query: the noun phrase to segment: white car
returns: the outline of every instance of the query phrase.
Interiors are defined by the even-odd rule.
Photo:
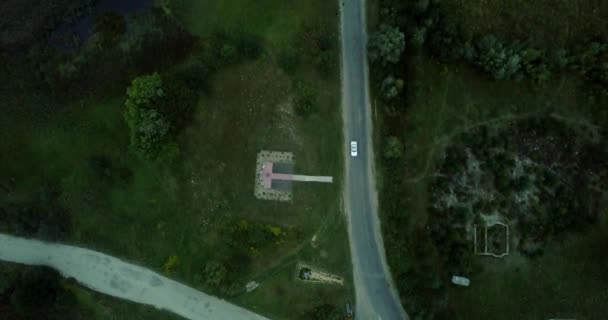
[[[351,141],[350,144],[350,149],[351,157],[356,157],[357,155],[357,142],[355,141]]]

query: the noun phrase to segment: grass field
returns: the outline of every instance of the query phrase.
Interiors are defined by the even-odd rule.
[[[240,28],[259,35],[265,39],[270,49],[276,49],[286,45],[292,41],[304,23],[309,23],[313,24],[320,23],[332,28],[338,26],[338,12],[337,3],[325,1],[288,1],[265,0],[260,1],[250,0],[204,1],[182,0],[176,15],[183,17],[184,22],[193,33],[203,36],[209,34],[218,28],[227,29]]]
[[[407,109],[395,116],[383,115],[378,122],[378,137],[397,135],[404,143],[405,151],[401,173],[405,183],[399,192],[405,206],[401,211],[407,214],[411,231],[424,227],[427,222],[427,210],[429,198],[429,185],[452,139],[462,133],[482,125],[498,126],[535,116],[553,117],[562,121],[564,125],[582,124],[601,131],[580,90],[578,81],[566,76],[559,78],[555,84],[544,89],[531,89],[524,84],[512,82],[490,82],[463,65],[439,64],[423,56],[410,57],[408,73]],[[561,318],[592,319],[601,318],[608,310],[603,302],[607,299],[605,289],[608,279],[601,271],[607,263],[597,250],[606,240],[606,203],[599,212],[604,219],[583,235],[576,233],[560,241],[553,241],[543,256],[537,259],[524,258],[516,252],[502,259],[479,257],[483,271],[471,278],[471,287],[466,289],[446,285],[447,299],[443,302],[456,319],[522,319]],[[402,258],[407,253],[387,252]]]
[[[236,242],[226,232],[240,221],[278,227],[286,233],[283,239],[257,248],[240,248],[252,261],[238,276],[237,282],[242,289],[248,281],[257,280],[261,286],[251,294],[239,293],[227,295],[229,300],[276,319],[291,319],[327,302],[340,307],[352,299],[347,233],[341,209],[342,138],[338,67],[329,77],[319,75],[308,59],[300,59],[294,75],[287,75],[277,64],[277,53],[296,42],[305,22],[326,28],[328,35],[337,33],[337,3],[321,1],[292,2],[265,0],[261,1],[182,1],[174,13],[189,31],[204,38],[219,30],[241,28],[263,39],[263,54],[257,59],[223,69],[213,76],[208,93],[202,90],[193,120],[177,137],[181,150],[180,158],[171,165],[141,161],[129,149],[128,129],[123,118],[124,96],[113,96],[102,100],[85,99],[56,111],[45,121],[3,118],[0,124],[4,125],[0,146],[4,152],[0,164],[4,169],[3,179],[16,178],[14,192],[4,201],[11,202],[37,197],[39,186],[45,183],[56,184],[61,191],[60,202],[70,213],[72,226],[69,242],[106,252],[163,273],[163,266],[171,256],[177,256],[177,263],[170,275],[190,285],[207,290],[197,278],[211,259],[227,259],[236,264],[240,263],[235,247],[247,245]],[[294,185],[294,201],[285,203],[256,200],[253,194],[256,155],[261,150],[291,151],[295,156],[297,173],[334,176],[334,184]],[[99,319],[164,319],[173,317],[150,308],[112,299],[76,287],[80,300],[93,308]],[[295,267],[300,260],[343,276],[346,280],[345,286],[315,286],[302,284],[295,279]],[[292,102],[295,80],[313,83],[319,112],[306,117],[295,115]],[[104,158],[110,165],[109,174],[95,172],[91,159]],[[338,49],[337,39],[332,49],[337,61]],[[313,246],[311,239],[315,234],[317,240]]]

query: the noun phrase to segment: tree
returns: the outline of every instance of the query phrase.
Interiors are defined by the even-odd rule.
[[[478,60],[475,62],[485,71],[491,74],[495,80],[508,80],[521,69],[521,56],[512,49],[506,46],[491,34],[480,39],[477,44],[478,54]]]
[[[403,154],[403,145],[398,137],[394,136],[391,136],[387,138],[385,146],[383,155],[385,159],[390,160],[396,160],[401,158]]]
[[[136,129],[131,138],[132,139],[131,143],[142,156],[148,159],[156,158],[163,148],[169,137],[169,133],[171,126],[169,122],[157,111],[152,109],[144,109],[140,111]]]
[[[205,265],[204,274],[205,283],[210,286],[216,288],[221,288],[225,281],[228,273],[228,271],[222,263],[215,260],[212,260]]]
[[[99,35],[102,46],[106,46],[110,45],[115,44],[119,37],[123,35],[126,31],[126,23],[124,17],[120,14],[113,12],[107,12],[95,19],[94,31]]]
[[[424,44],[426,39],[426,29],[423,25],[422,27],[414,27],[411,36],[410,41],[413,46],[417,48],[421,48]]]
[[[404,84],[403,80],[401,79],[396,79],[393,75],[389,75],[383,80],[381,88],[382,94],[382,95],[385,99],[389,100],[395,97],[402,91]]]
[[[7,292],[11,287],[12,285],[13,279],[9,278],[9,275],[4,273],[5,272],[0,272],[0,296],[1,296]]]
[[[401,55],[405,49],[405,35],[396,27],[385,24],[381,24],[376,32],[371,37],[369,45],[369,54],[372,61],[379,61],[382,65],[395,64],[399,62]]]
[[[52,269],[45,267],[38,267],[25,272],[15,284],[15,289],[11,296],[11,302],[14,306],[17,312],[25,318],[33,320],[40,319],[60,319],[53,314],[63,307],[59,304],[69,299],[70,293],[61,287],[59,280],[59,274]]]
[[[153,159],[157,157],[166,144],[170,142],[170,135],[171,125],[164,115],[157,111],[162,105],[164,101],[165,93],[163,89],[162,79],[158,73],[141,76],[134,79],[127,91],[125,118],[130,130],[131,145],[137,152],[141,156],[146,159]]]

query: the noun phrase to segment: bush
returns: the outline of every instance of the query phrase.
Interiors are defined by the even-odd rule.
[[[33,320],[68,319],[72,317],[66,315],[66,310],[73,309],[76,304],[75,297],[61,286],[59,279],[60,275],[54,270],[46,267],[37,267],[25,272],[15,284],[15,289],[11,296],[11,302],[14,306],[17,312],[26,319]]]
[[[293,102],[296,114],[305,117],[317,112],[317,103],[315,94],[314,90],[310,84],[300,81],[295,84],[295,94]]]
[[[394,27],[386,24],[381,24],[376,32],[371,36],[369,44],[369,51],[370,59],[375,62],[379,62],[383,65],[398,63],[405,48],[405,37],[398,27]]]
[[[426,38],[426,28],[424,27],[415,27],[412,32],[410,39],[410,43],[416,48],[422,48],[425,42]]]
[[[213,260],[205,264],[204,274],[204,278],[205,284],[215,289],[221,289],[227,277],[228,271],[224,265],[220,262]]]
[[[280,51],[277,58],[277,62],[280,68],[284,70],[287,74],[292,75],[294,74],[299,64],[299,56],[296,50],[289,47]]]
[[[127,94],[125,118],[130,129],[130,133],[131,145],[142,158],[147,159],[155,159],[163,149],[171,140],[170,132],[172,127],[170,123],[163,114],[159,113],[158,109],[163,109],[164,99],[166,95],[163,89],[162,79],[158,73],[149,75],[141,76],[133,80],[131,85],[127,90]]]
[[[94,28],[94,32],[99,35],[102,46],[107,46],[111,45],[116,44],[118,38],[124,34],[126,30],[126,24],[125,20],[123,16],[117,13],[113,12],[107,12],[96,18]]]
[[[254,59],[260,56],[262,52],[262,40],[257,37],[242,30],[234,30],[230,32],[222,31],[214,33],[210,38],[208,46],[203,58],[209,61],[205,62],[213,67],[214,71],[233,64],[249,59]]]
[[[147,159],[151,159],[156,157],[162,149],[164,145],[168,140],[169,136],[169,132],[171,127],[169,122],[157,111],[153,109],[143,109],[139,112],[134,133],[131,138],[131,143],[140,155]]]
[[[333,51],[328,50],[324,50],[318,54],[314,61],[316,66],[319,73],[323,78],[327,78],[331,76],[335,70],[336,64],[336,58]]]
[[[493,78],[497,80],[507,80],[514,76],[521,68],[521,56],[512,49],[499,42],[492,34],[481,38],[477,43],[478,56],[476,63],[479,66],[485,71],[492,75]]]
[[[381,87],[382,94],[383,98],[387,99],[388,100],[395,98],[402,90],[404,85],[404,83],[402,79],[396,79],[394,76],[390,75],[383,80]]]
[[[403,154],[404,148],[402,143],[398,137],[394,136],[389,136],[386,141],[383,154],[384,158],[388,160],[396,160],[401,158]]]

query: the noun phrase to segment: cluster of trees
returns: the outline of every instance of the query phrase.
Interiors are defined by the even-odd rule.
[[[336,49],[338,39],[335,32],[329,31],[334,29],[322,23],[307,23],[302,26],[295,39],[290,45],[285,45],[277,55],[277,63],[287,74],[294,75],[299,65],[305,61],[310,61],[316,67],[316,71],[324,78],[328,78],[336,73],[338,63]]]
[[[60,204],[58,200],[60,195],[59,189],[50,183],[42,186],[37,194],[24,201],[10,203],[6,203],[0,206],[0,231],[9,233],[25,237],[33,237],[46,240],[53,241],[64,239],[69,233],[71,227],[70,214]]]
[[[200,285],[203,289],[226,296],[232,296],[243,292],[245,283],[241,275],[248,273],[252,260],[262,251],[273,245],[279,245],[288,239],[292,233],[285,230],[280,227],[241,219],[224,219],[219,227],[228,240],[217,246],[224,248],[215,251],[211,258],[207,258],[199,271],[194,276],[194,281]]]
[[[530,80],[537,84],[544,84],[555,74],[562,72],[574,72],[579,74],[589,81],[593,86],[594,91],[603,95],[608,94],[607,84],[608,74],[608,44],[600,41],[594,41],[583,43],[572,48],[564,48],[548,50],[534,47],[525,41],[506,42],[491,34],[475,36],[463,32],[462,28],[443,18],[437,3],[426,0],[420,0],[411,3],[406,10],[401,10],[401,25],[410,30],[410,43],[416,44],[413,48],[426,44],[431,54],[443,60],[463,60],[473,65],[496,80]]]
[[[0,310],[2,313],[2,319],[52,320],[67,319],[81,319],[90,315],[80,309],[76,298],[72,292],[67,289],[67,284],[61,280],[60,275],[52,269],[45,267],[37,267],[33,268],[28,268],[23,271],[0,271]]]
[[[429,223],[414,224],[406,210],[410,203],[403,178],[406,174],[407,165],[394,149],[404,151],[397,142],[403,131],[404,109],[396,107],[406,104],[399,79],[407,79],[407,55],[427,54],[443,62],[464,61],[493,79],[500,80],[528,81],[540,85],[553,80],[558,73],[578,73],[586,79],[586,90],[593,90],[594,94],[607,94],[608,47],[600,40],[565,49],[544,49],[531,46],[529,41],[507,42],[492,35],[468,35],[445,17],[439,0],[417,0],[411,1],[381,0],[379,18],[384,34],[393,34],[394,41],[380,40],[380,28],[370,39],[370,57],[374,58],[372,75],[384,114],[380,135],[382,174],[381,210],[383,214],[385,243],[389,263],[404,304],[414,319],[451,318],[445,286],[452,272],[471,275],[479,271],[479,267],[471,257],[472,245],[463,228],[465,222],[474,219],[476,213],[497,210],[516,223],[513,229],[522,236],[519,251],[531,256],[541,254],[547,240],[564,235],[567,231],[581,229],[594,221],[597,210],[597,193],[606,183],[606,161],[598,159],[608,148],[592,144],[582,136],[569,131],[559,133],[552,126],[563,127],[546,121],[537,122],[532,130],[528,123],[514,125],[510,131],[494,135],[487,126],[462,136],[458,145],[448,150],[439,173],[428,185],[429,203],[443,203],[439,198],[463,200],[449,207],[429,207]],[[380,56],[379,43],[394,49],[399,41],[394,30],[402,30],[407,46],[396,64]],[[461,176],[473,159],[479,164],[478,172],[470,172],[466,178]],[[484,188],[496,198],[471,199]],[[529,209],[522,212],[522,204],[513,199],[519,195]],[[576,174],[581,168],[592,168],[584,174]],[[600,110],[596,114],[603,114],[604,123],[608,116],[607,112]],[[521,165],[526,158],[536,165]],[[522,146],[522,141],[534,142],[527,147]],[[513,175],[519,169],[525,174]],[[583,143],[570,146],[575,140]],[[455,191],[448,198],[450,187]],[[468,182],[466,186],[458,185],[464,181]],[[466,153],[468,148],[473,158]]]
[[[375,32],[371,36],[369,42],[369,53],[370,59],[374,62],[378,62],[384,66],[391,64],[395,64],[399,62],[405,49],[405,35],[401,32],[397,26],[393,26],[386,24],[381,24]]]
[[[318,104],[318,90],[316,85],[301,77],[295,77],[299,66],[306,62],[315,66],[316,71],[322,78],[327,79],[336,75],[337,66],[338,64],[336,48],[337,48],[337,38],[335,32],[327,32],[334,29],[320,23],[313,23],[303,25],[291,45],[283,47],[276,57],[279,67],[289,75],[292,79],[292,86],[294,90],[292,101],[296,115],[302,117],[306,117],[318,113],[319,109]]]
[[[318,110],[318,105],[315,88],[313,88],[312,84],[305,81],[296,81],[294,84],[295,93],[293,99],[294,109],[297,115],[302,116],[308,116],[317,112]]]
[[[174,136],[189,123],[195,105],[198,100],[199,89],[209,89],[208,84],[209,78],[218,70],[245,60],[257,58],[262,52],[261,40],[243,31],[235,30],[231,32],[219,31],[210,36],[190,62],[184,65],[161,74],[156,72],[135,77],[127,89],[125,119],[130,129],[131,145],[142,158],[150,160],[159,158],[169,162],[179,155],[179,147],[174,141]]]
[[[382,65],[399,61],[398,49],[404,50],[400,43],[409,43],[413,53],[425,47],[430,54],[443,60],[464,60],[496,80],[529,80],[537,84],[546,84],[556,73],[569,72],[578,73],[590,83],[593,94],[608,95],[608,44],[599,40],[582,43],[574,47],[548,50],[531,46],[527,41],[506,42],[491,34],[475,36],[464,32],[460,26],[455,25],[452,21],[443,17],[439,1],[425,0],[402,2],[391,0],[383,0],[381,4],[380,17],[383,22],[370,40],[370,57],[380,60]],[[391,77],[402,78],[403,74],[398,70]],[[408,30],[405,36],[398,34],[398,30]],[[384,96],[390,98],[390,94]]]
[[[141,76],[134,79],[127,91],[126,108],[124,116],[130,130],[131,145],[143,159],[155,159],[161,152],[166,153],[176,148],[175,143],[171,141],[171,125],[165,116],[161,114],[158,110],[164,108],[163,105],[167,103],[165,99],[166,95],[164,91],[161,76],[157,73]]]
[[[17,48],[27,47],[33,42],[49,37],[52,33],[59,25],[71,23],[83,15],[86,10],[91,8],[95,1],[91,0],[76,1],[72,0],[58,0],[51,3],[43,0],[5,0],[0,6],[0,12],[4,18],[0,24],[3,31],[2,37],[0,37],[0,49],[13,50]],[[31,10],[31,8],[36,8],[36,10]]]
[[[450,225],[469,223],[481,214],[498,214],[516,226],[520,245],[517,249],[530,256],[540,255],[550,239],[558,238],[569,232],[582,229],[597,220],[598,201],[601,197],[600,187],[606,183],[606,161],[600,158],[608,152],[605,148],[588,140],[577,132],[552,119],[539,118],[512,124],[506,129],[498,131],[483,127],[464,134],[454,146],[449,148],[438,178],[430,186],[432,205],[429,209],[434,221],[453,220]],[[447,243],[436,241],[438,248],[450,247],[454,243],[459,243],[458,238],[450,238]],[[581,173],[583,167],[588,168]]]

